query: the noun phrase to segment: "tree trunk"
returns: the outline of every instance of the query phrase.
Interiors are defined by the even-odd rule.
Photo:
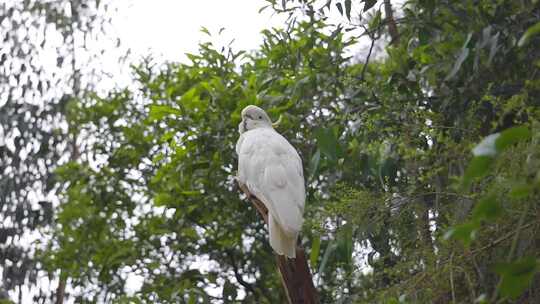
[[[59,282],[59,284],[56,290],[56,299],[55,304],[63,304],[64,300],[66,283],[67,278],[64,277],[61,272]]]

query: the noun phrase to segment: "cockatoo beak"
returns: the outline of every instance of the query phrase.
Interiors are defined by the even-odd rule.
[[[280,115],[277,121],[273,123],[272,122],[272,127],[274,128],[278,127],[281,122],[282,122],[282,117],[283,117],[280,113]]]

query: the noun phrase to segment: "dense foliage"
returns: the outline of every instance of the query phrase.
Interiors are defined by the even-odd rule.
[[[51,273],[61,270],[78,302],[155,303],[283,303],[285,299],[263,223],[249,203],[243,201],[235,184],[236,157],[234,151],[241,108],[251,103],[263,106],[274,120],[282,117],[278,130],[296,147],[303,158],[308,195],[302,243],[307,249],[322,303],[536,303],[540,301],[538,267],[540,217],[540,52],[540,8],[537,1],[445,1],[409,0],[397,16],[389,18],[390,1],[289,1],[269,1],[270,9],[290,14],[286,28],[264,30],[264,43],[252,54],[202,43],[198,54],[189,54],[190,62],[153,66],[151,59],[133,68],[140,90],[121,90],[83,102],[74,99],[65,106],[71,135],[80,139],[80,157],[55,170],[61,204],[55,213],[55,238],[40,255]],[[385,54],[373,55],[371,46],[358,63],[348,57],[349,50],[366,37],[384,46]],[[126,292],[134,277],[144,281],[136,292]],[[325,18],[333,12],[344,16],[337,24]]]

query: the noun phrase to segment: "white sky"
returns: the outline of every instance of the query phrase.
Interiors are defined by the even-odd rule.
[[[218,30],[224,26],[225,30],[217,42],[218,43],[227,43],[234,38],[233,48],[237,50],[255,50],[262,41],[261,30],[272,27],[281,27],[284,22],[284,16],[272,15],[270,8],[259,14],[258,10],[267,4],[265,0],[199,0],[195,1],[177,0],[121,0],[126,3],[120,6],[120,10],[113,23],[124,46],[131,49],[136,58],[152,53],[156,55],[163,55],[164,59],[173,61],[185,60],[185,53],[196,53],[200,42],[208,41],[208,36],[200,31],[201,27],[205,27],[211,32],[213,37],[218,37]]]

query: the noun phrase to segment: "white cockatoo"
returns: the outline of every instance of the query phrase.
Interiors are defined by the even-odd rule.
[[[247,186],[248,190],[262,202],[268,208],[268,225],[270,245],[276,253],[290,257],[295,258],[297,238],[303,223],[303,215],[305,200],[305,190],[302,161],[294,147],[280,134],[274,130],[271,120],[264,110],[254,105],[249,105],[243,109],[241,114],[242,120],[239,126],[240,137],[236,145],[236,151],[238,155],[238,178],[240,182]]]

